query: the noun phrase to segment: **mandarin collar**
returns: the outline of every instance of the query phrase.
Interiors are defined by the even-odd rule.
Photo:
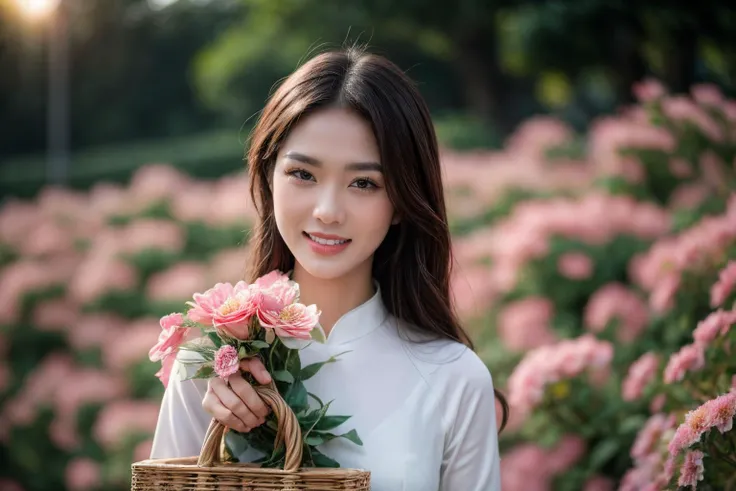
[[[369,334],[382,325],[388,314],[382,299],[380,285],[374,280],[375,293],[370,299],[342,315],[335,324],[323,344],[332,345],[338,345],[355,341]],[[294,338],[282,338],[281,340],[288,348],[301,349],[316,341],[310,340],[301,340]],[[323,326],[318,326],[324,335]]]

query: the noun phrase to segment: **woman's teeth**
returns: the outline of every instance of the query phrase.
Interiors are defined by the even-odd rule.
[[[325,245],[338,245],[346,243],[349,240],[333,240],[325,239],[314,236],[310,234],[307,235],[314,241],[320,244]]]

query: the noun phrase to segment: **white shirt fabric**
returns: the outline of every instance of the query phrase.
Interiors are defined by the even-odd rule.
[[[339,462],[341,467],[365,469],[371,471],[371,490],[379,491],[500,491],[500,465],[492,378],[487,368],[475,353],[462,344],[450,341],[413,342],[406,339],[411,336],[385,308],[378,290],[370,300],[347,313],[336,323],[324,344],[289,339],[287,346],[300,348],[302,367],[344,352],[337,362],[324,365],[316,375],[304,382],[307,390],[326,402],[332,400],[330,415],[353,415],[332,433],[340,434],[355,428],[364,445],[360,446],[340,437],[318,447],[321,452]],[[200,406],[208,387],[205,379],[181,381],[177,373],[177,361],[164,395],[153,443],[151,458],[198,456],[211,416]],[[251,449],[238,456],[240,461],[251,461],[261,456]]]

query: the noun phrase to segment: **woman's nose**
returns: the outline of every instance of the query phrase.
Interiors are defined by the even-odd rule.
[[[313,211],[313,216],[325,224],[341,223],[344,219],[345,212],[340,195],[339,191],[333,189],[325,188],[319,195]]]

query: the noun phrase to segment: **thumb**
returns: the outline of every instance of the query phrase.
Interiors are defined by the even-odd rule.
[[[243,370],[251,373],[259,384],[269,384],[272,379],[261,360],[257,358],[251,358],[241,361],[240,365]]]

